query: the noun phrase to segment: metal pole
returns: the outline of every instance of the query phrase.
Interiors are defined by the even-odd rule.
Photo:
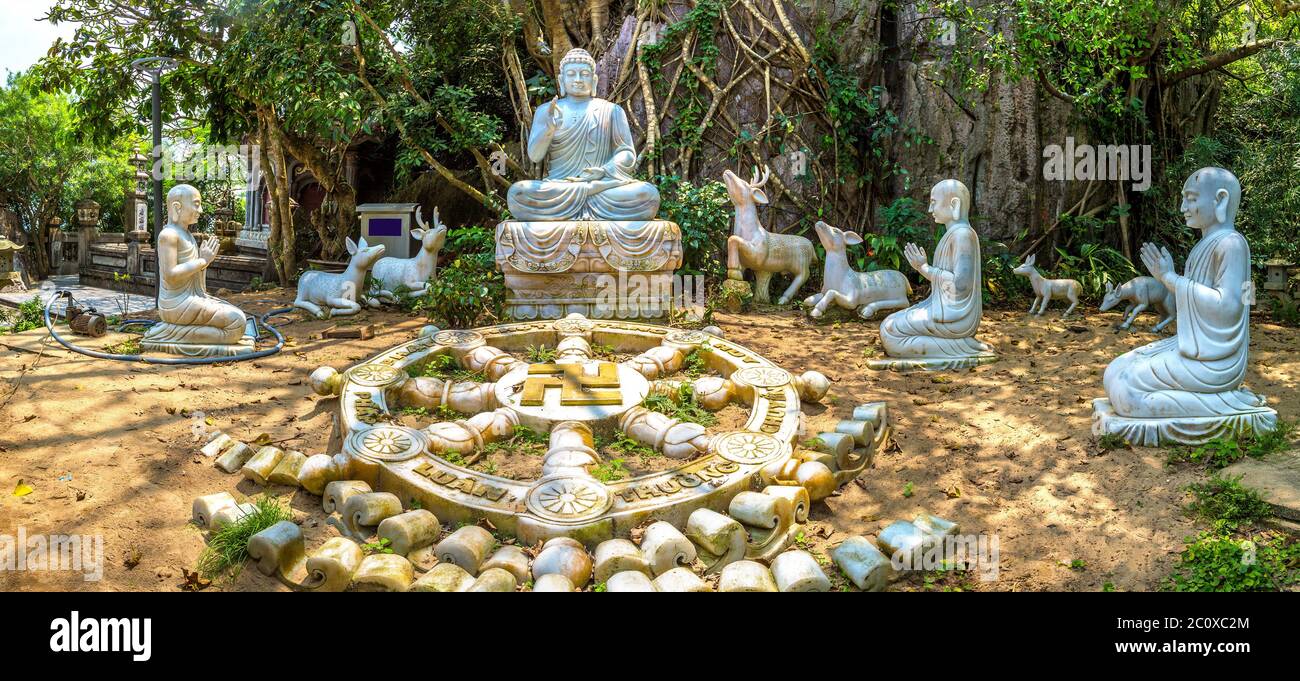
[[[152,109],[153,139],[154,151],[153,155],[154,163],[153,171],[154,177],[154,230],[153,237],[156,238],[163,228],[167,208],[164,204],[163,189],[163,183],[159,169],[162,156],[161,85],[161,70],[152,72]]]

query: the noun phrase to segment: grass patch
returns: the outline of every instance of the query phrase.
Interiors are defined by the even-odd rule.
[[[1217,531],[1233,530],[1256,522],[1272,515],[1272,507],[1254,490],[1240,485],[1240,476],[1225,478],[1215,475],[1208,482],[1189,485],[1186,489],[1193,494],[1194,500],[1184,509],[1189,515],[1210,522]]]
[[[610,451],[626,456],[637,456],[646,459],[662,456],[657,450],[634,439],[619,431],[612,441],[606,442],[598,440],[595,447],[600,451]]]
[[[405,368],[410,377],[430,377],[453,381],[478,382],[487,382],[487,378],[483,373],[463,369],[452,355],[439,354]]]
[[[544,345],[535,346],[529,345],[526,350],[526,354],[530,363],[549,363],[554,361],[558,358],[557,350]]]
[[[1168,464],[1185,463],[1203,464],[1212,469],[1221,469],[1246,457],[1259,458],[1291,447],[1290,441],[1296,430],[1296,423],[1279,420],[1276,429],[1270,432],[1218,438],[1201,445],[1176,447],[1169,453]]]
[[[251,537],[279,522],[293,520],[290,510],[271,497],[264,497],[255,502],[253,511],[248,515],[215,531],[209,538],[208,544],[200,554],[196,568],[203,577],[209,579],[228,573],[232,578],[237,576],[248,556],[247,545]]]
[[[696,423],[707,428],[718,423],[717,417],[696,402],[693,390],[693,384],[686,382],[680,384],[675,395],[670,396],[655,394],[647,396],[643,401],[641,406],[679,420],[686,422]]]
[[[1113,433],[1106,433],[1096,438],[1096,442],[1099,448],[1104,451],[1111,451],[1119,449],[1131,449],[1130,443],[1120,435]]]
[[[138,355],[141,351],[140,338],[130,338],[118,343],[104,347],[104,351],[112,354],[131,355]]]
[[[593,477],[602,482],[608,483],[624,479],[628,473],[625,467],[623,459],[609,459],[592,469],[591,473]]]
[[[707,341],[699,348],[693,349],[684,357],[681,371],[691,378],[698,378],[708,372],[708,366],[701,351],[705,347],[707,347]]]

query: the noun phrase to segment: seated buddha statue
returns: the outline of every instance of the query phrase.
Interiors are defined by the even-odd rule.
[[[526,151],[534,163],[549,162],[545,179],[520,181],[512,185],[507,195],[507,204],[515,220],[527,221],[598,220],[625,221],[651,220],[656,216],[660,200],[657,188],[632,176],[638,162],[626,113],[620,106],[595,96],[598,79],[595,61],[586,50],[573,49],[562,59],[558,76],[559,96],[536,109]]]

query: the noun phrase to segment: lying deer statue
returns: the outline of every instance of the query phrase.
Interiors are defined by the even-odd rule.
[[[762,188],[770,178],[770,171],[765,167],[761,179],[756,169],[752,181],[746,182],[728,169],[723,175],[728,194],[735,207],[735,221],[732,235],[727,239],[727,256],[728,278],[742,280],[744,268],[755,272],[755,302],[769,303],[769,285],[772,274],[783,273],[792,275],[794,279],[778,301],[779,305],[789,303],[809,276],[816,255],[811,241],[802,236],[771,233],[764,229],[758,218],[756,204],[768,204],[768,199]]]
[[[1046,279],[1035,268],[1036,255],[1030,255],[1022,264],[1013,269],[1014,273],[1028,277],[1035,293],[1036,298],[1028,313],[1042,316],[1051,300],[1056,299],[1068,299],[1071,304],[1062,315],[1063,320],[1078,306],[1080,292],[1082,287],[1078,281],[1071,279]]]
[[[845,232],[820,220],[815,226],[815,230],[826,252],[822,288],[821,292],[804,300],[805,305],[812,305],[811,317],[821,317],[829,305],[833,303],[848,309],[856,309],[861,317],[869,320],[878,310],[905,308],[909,306],[910,283],[901,272],[894,270],[878,270],[858,273],[851,268],[846,255],[846,246],[860,244],[864,240],[855,232]]]
[[[417,208],[416,219],[419,228],[411,230],[411,236],[421,240],[421,250],[414,257],[407,259],[386,256],[376,262],[371,272],[377,287],[370,295],[385,303],[396,303],[398,298],[396,291],[403,288],[413,297],[423,296],[429,290],[429,281],[436,271],[438,255],[445,242],[447,229],[440,221],[439,211],[435,208],[432,229],[422,220],[422,208]]]
[[[1150,307],[1154,308],[1164,318],[1151,330],[1159,332],[1176,319],[1176,300],[1174,294],[1170,291],[1157,279],[1147,276],[1136,277],[1116,288],[1111,283],[1107,283],[1103,300],[1100,306],[1101,311],[1110,310],[1121,301],[1126,301],[1126,319],[1118,326],[1122,329],[1129,329],[1137,315]]]
[[[382,244],[371,246],[362,238],[358,244],[347,238],[346,243],[348,252],[352,255],[346,270],[340,274],[314,270],[303,273],[299,279],[295,307],[305,310],[320,319],[355,314],[362,307],[357,301],[359,293],[363,291],[363,285],[367,273],[384,252],[385,248]]]

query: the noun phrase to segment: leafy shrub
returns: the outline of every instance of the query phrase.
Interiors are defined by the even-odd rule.
[[[43,327],[44,323],[43,318],[44,309],[39,296],[34,296],[26,302],[20,304],[16,314],[2,317],[5,322],[10,324],[9,333],[18,333]]]
[[[1279,420],[1276,429],[1270,432],[1217,438],[1196,447],[1180,447],[1173,450],[1168,458],[1171,463],[1203,463],[1213,469],[1220,469],[1246,457],[1260,458],[1269,454],[1286,449],[1290,446],[1290,439],[1296,428],[1295,423]]]
[[[449,231],[445,248],[455,257],[449,265],[440,268],[430,285],[430,290],[413,305],[413,309],[425,312],[429,319],[452,328],[467,328],[475,326],[482,316],[494,320],[500,318],[506,294],[503,276],[495,270],[494,253],[494,236],[492,231],[481,227],[470,227]]]
[[[1059,260],[1055,277],[1075,279],[1081,283],[1083,298],[1099,302],[1104,295],[1107,283],[1117,287],[1139,274],[1130,261],[1114,248],[1098,243],[1082,243],[1075,254],[1061,248],[1057,249]]]
[[[660,218],[676,222],[681,229],[684,255],[683,271],[688,274],[702,274],[718,278],[725,275],[725,242],[731,231],[731,203],[723,183],[709,180],[697,186],[677,176],[657,176],[654,181],[661,194]]]
[[[1243,525],[1255,522],[1272,515],[1272,507],[1254,490],[1240,485],[1241,476],[1225,478],[1216,475],[1204,483],[1194,483],[1186,488],[1194,495],[1194,501],[1187,506],[1185,510],[1190,515],[1214,523],[1216,529],[1235,529]]]
[[[1209,592],[1276,591],[1300,583],[1296,568],[1300,563],[1300,544],[1269,533],[1242,540],[1212,532],[1205,532],[1188,540],[1178,562],[1163,588],[1172,591]]]

